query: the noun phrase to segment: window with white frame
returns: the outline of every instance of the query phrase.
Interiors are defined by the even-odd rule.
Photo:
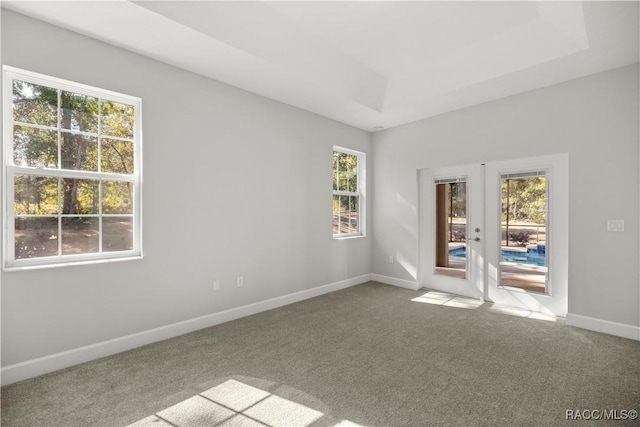
[[[366,205],[365,200],[365,153],[334,146],[333,153],[333,237],[338,238],[358,236],[364,236],[365,224],[364,210]]]
[[[4,133],[3,138],[3,267],[9,269],[140,257],[142,253],[141,210],[141,99],[6,66],[3,70]]]

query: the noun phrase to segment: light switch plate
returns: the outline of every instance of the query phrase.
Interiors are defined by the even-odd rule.
[[[607,223],[607,231],[612,232],[620,232],[624,231],[624,220],[608,220]]]

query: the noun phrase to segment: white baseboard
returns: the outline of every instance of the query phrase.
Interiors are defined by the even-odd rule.
[[[566,317],[566,324],[572,326],[604,333],[621,337],[640,341],[640,327],[631,325],[614,322],[590,317],[576,314],[568,313]]]
[[[6,385],[107,356],[209,327],[318,296],[367,282],[371,280],[371,274],[356,277],[309,289],[247,305],[156,328],[149,330],[55,354],[3,367],[0,371],[1,385]]]
[[[396,286],[412,290],[419,290],[422,286],[416,281],[412,281],[376,274],[370,274],[370,280],[379,282],[385,284]]]

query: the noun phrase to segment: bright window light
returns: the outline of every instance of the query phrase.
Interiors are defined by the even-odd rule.
[[[3,221],[4,269],[50,266],[86,262],[136,258],[142,256],[141,209],[141,99],[31,72],[4,66],[3,95],[4,108],[3,161]]]

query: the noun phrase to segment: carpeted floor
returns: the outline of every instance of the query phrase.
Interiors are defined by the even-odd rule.
[[[582,423],[565,419],[567,410],[616,410],[610,414],[622,419],[627,410],[640,410],[640,342],[566,326],[561,322],[510,315],[495,306],[448,298],[446,305],[437,301],[444,297],[436,293],[420,298],[427,291],[411,291],[371,282],[112,356],[2,388],[2,426],[96,426],[221,424],[226,425],[295,424],[317,426],[426,426],[437,425],[468,426],[485,425],[514,426],[577,425]],[[601,421],[596,425],[638,425],[638,420]],[[214,404],[218,419],[206,418]]]

